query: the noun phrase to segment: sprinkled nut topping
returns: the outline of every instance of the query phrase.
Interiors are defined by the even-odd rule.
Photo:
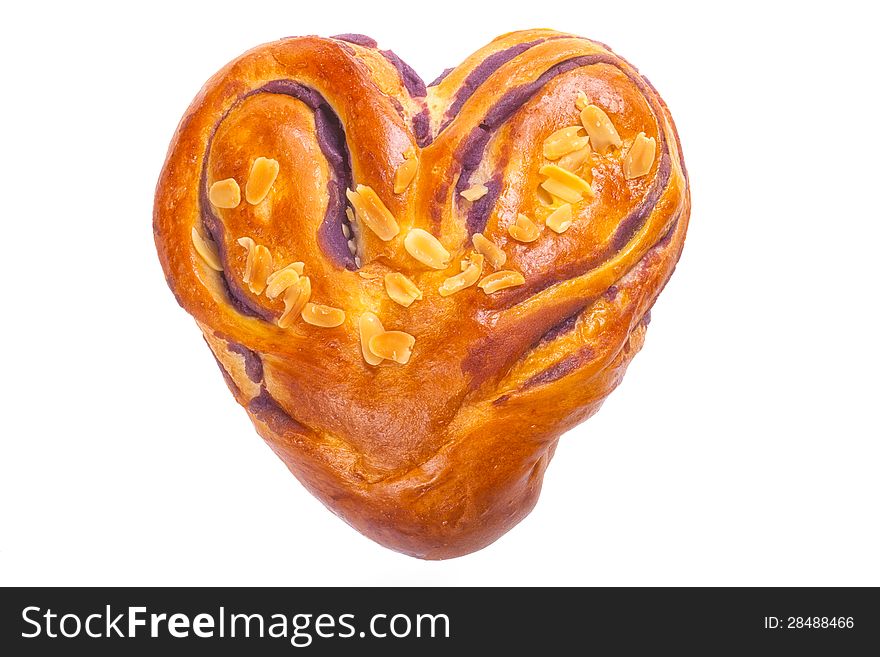
[[[339,326],[345,321],[345,313],[343,310],[329,306],[312,303],[306,303],[301,313],[302,319],[307,323],[316,326],[326,328],[331,328]]]
[[[629,149],[623,161],[623,169],[625,178],[628,180],[640,177],[646,175],[650,171],[654,161],[656,153],[656,142],[654,138],[647,138],[644,132],[640,132],[636,137]]]
[[[385,274],[384,280],[385,288],[388,295],[392,300],[404,307],[409,307],[414,301],[422,298],[422,294],[418,287],[408,278],[401,273],[397,272]]]
[[[475,233],[472,238],[472,242],[475,249],[478,253],[484,256],[486,260],[492,267],[496,269],[502,266],[506,263],[506,254],[500,248],[481,233]]]
[[[229,209],[237,207],[240,203],[241,199],[240,187],[232,177],[224,180],[214,182],[211,186],[209,192],[209,200],[216,208]]]
[[[589,100],[584,92],[579,90],[576,97],[575,104],[578,110],[582,110],[589,104]]]
[[[415,154],[409,151],[405,155],[405,159],[398,167],[395,173],[394,184],[394,194],[402,194],[408,187],[414,178],[418,170],[419,161]]]
[[[556,131],[546,138],[543,143],[543,151],[544,157],[550,160],[557,160],[563,156],[575,151],[585,148],[589,142],[589,137],[579,134],[584,130],[582,126],[571,126]]]
[[[469,201],[473,202],[483,197],[488,193],[488,189],[485,185],[479,184],[475,184],[460,192],[460,195]]]
[[[241,246],[247,249],[248,253],[243,279],[253,293],[258,295],[262,293],[266,286],[268,277],[273,273],[273,259],[270,251],[265,246],[256,244],[252,238],[242,237],[237,241]]]
[[[450,277],[444,280],[439,289],[439,294],[444,297],[449,296],[473,285],[478,281],[482,271],[484,256],[477,253],[472,253],[468,259],[462,261],[461,265],[462,269],[461,273]]]
[[[267,279],[267,286],[265,292],[268,299],[275,299],[288,288],[297,282],[303,271],[304,266],[302,262],[295,262],[271,274]]]
[[[541,183],[541,187],[551,194],[569,203],[578,203],[585,194],[590,197],[595,195],[589,183],[575,174],[556,165],[541,166],[540,174],[547,176],[547,180]]]
[[[553,196],[569,203],[576,203],[582,200],[583,197],[581,193],[565,185],[557,180],[549,178],[541,183],[540,187]]]
[[[370,350],[370,343],[372,338],[384,333],[384,328],[378,317],[373,312],[365,312],[359,319],[358,325],[363,357],[368,364],[375,366],[382,362],[383,358]]]
[[[400,231],[397,221],[381,200],[373,189],[367,186],[358,184],[355,191],[346,190],[346,194],[354,209],[357,218],[362,222],[383,241],[388,241],[395,237]]]
[[[572,205],[565,203],[552,212],[545,220],[545,224],[554,231],[560,234],[564,232],[569,228],[573,221],[572,214]]]
[[[581,111],[581,121],[589,136],[592,148],[599,153],[606,153],[611,147],[620,148],[622,141],[615,127],[605,112],[600,108],[594,105],[588,105]]]
[[[191,238],[195,249],[198,254],[209,267],[217,271],[222,271],[223,269],[216,246],[213,241],[209,241],[202,237],[195,227],[192,227],[191,234]]]
[[[296,283],[287,288],[284,295],[284,301],[285,309],[278,321],[278,326],[283,329],[289,327],[301,313],[305,306],[309,301],[311,294],[311,286],[309,277],[305,276],[301,276]]]
[[[382,358],[394,361],[401,364],[405,364],[409,361],[415,341],[415,337],[403,331],[386,331],[372,337],[369,342],[369,347],[371,352]]]
[[[451,255],[433,235],[422,229],[414,228],[409,231],[404,240],[404,244],[405,248],[410,255],[420,262],[434,269],[443,269],[447,267]]]
[[[516,221],[508,227],[508,231],[511,237],[518,241],[527,243],[535,241],[540,236],[540,231],[537,225],[528,217],[520,212],[517,217]]]
[[[518,272],[511,270],[501,270],[493,273],[483,278],[478,285],[488,295],[510,287],[518,286],[524,284],[525,278]]]
[[[280,168],[279,163],[273,159],[262,157],[257,157],[253,163],[245,189],[245,198],[249,204],[256,205],[263,201],[268,194],[278,175]]]
[[[558,166],[574,173],[578,173],[585,163],[589,160],[591,152],[589,145],[585,147],[567,154],[560,158],[556,163]]]

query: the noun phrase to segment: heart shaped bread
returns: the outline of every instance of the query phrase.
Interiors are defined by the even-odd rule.
[[[651,307],[673,270],[683,246],[690,208],[687,178],[673,121],[659,95],[636,69],[598,42],[549,30],[531,30],[502,35],[427,86],[408,65],[364,35],[288,38],[252,49],[223,68],[208,81],[186,112],[175,134],[155,193],[154,238],[168,283],[181,306],[194,316],[236,400],[244,406],[261,436],[309,491],[358,531],[387,547],[421,558],[443,559],[479,550],[506,532],[531,511],[560,435],[596,412],[642,345]]]

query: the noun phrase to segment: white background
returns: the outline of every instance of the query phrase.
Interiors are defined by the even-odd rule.
[[[875,22],[854,3],[784,3],[566,2],[407,3],[277,2],[9,4],[0,27],[2,231],[2,444],[0,454],[0,584],[229,585],[538,585],[880,585],[878,378],[878,133]],[[304,490],[258,438],[243,410],[234,403],[192,319],[174,303],[152,246],[151,217],[154,187],[175,125],[202,83],[227,61],[256,44],[287,35],[363,32],[399,54],[429,80],[501,32],[528,27],[554,27],[604,41],[643,70],[664,96],[678,124],[692,183],[693,214],[683,260],[655,308],[645,348],[598,415],[562,439],[536,510],[508,535],[480,553],[448,562],[426,563],[390,552],[347,528]]]

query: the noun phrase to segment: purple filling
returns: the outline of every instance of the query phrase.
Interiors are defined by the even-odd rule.
[[[615,285],[611,285],[602,295],[607,301],[612,302],[615,300],[619,292],[619,288]]]
[[[441,72],[439,76],[436,78],[429,84],[426,86],[431,87],[439,85],[454,69],[454,67],[450,67]]]
[[[258,419],[268,425],[273,432],[282,436],[290,432],[305,433],[305,427],[288,415],[266,389],[262,388],[260,394],[252,399],[246,409]]]
[[[404,86],[412,97],[424,97],[427,93],[426,87],[424,82],[415,70],[405,62],[391,50],[384,50],[380,52],[398,71],[402,79]]]
[[[551,341],[573,330],[581,313],[583,312],[583,307],[577,311],[577,312],[566,318],[554,326],[544,334],[538,342],[538,344],[543,344]]]
[[[377,47],[377,42],[369,36],[355,33],[346,33],[333,36],[331,38],[347,42],[365,47],[373,48]]]
[[[260,383],[263,378],[263,365],[261,359],[257,353],[238,343],[227,340],[227,349],[231,352],[241,355],[244,359],[245,371],[248,377],[255,383]]]
[[[221,263],[229,261],[226,246],[222,238],[223,228],[208,199],[207,180],[207,163],[214,136],[220,124],[245,99],[258,93],[273,93],[292,96],[314,109],[317,138],[319,146],[331,169],[331,176],[328,185],[328,203],[324,218],[318,230],[318,242],[320,247],[329,258],[339,266],[351,270],[356,270],[354,257],[349,251],[346,238],[342,232],[342,224],[346,221],[344,196],[346,188],[352,185],[351,165],[343,127],[338,117],[320,93],[293,80],[275,80],[244,95],[215,125],[207,143],[200,181],[199,203],[202,222],[218,248]],[[222,279],[232,304],[239,312],[269,321],[273,317],[270,313],[250,300],[238,283],[228,279],[224,272]]]
[[[530,42],[517,44],[506,49],[494,53],[486,58],[468,74],[456,94],[445,115],[445,120],[440,129],[445,129],[458,113],[466,102],[483,82],[499,68],[506,63],[525,52],[530,48],[545,41],[541,39]],[[448,69],[432,85],[437,83],[452,69]]]
[[[527,380],[520,389],[524,390],[558,380],[573,372],[586,363],[593,359],[595,355],[592,349],[588,347],[584,347],[576,353],[566,357],[549,368]]]
[[[494,207],[502,187],[501,174],[497,172],[490,180],[485,183],[488,191],[484,196],[472,203],[467,216],[467,227],[470,235],[485,230],[489,215]]]
[[[430,117],[428,109],[424,108],[420,113],[415,115],[412,120],[414,135],[419,146],[423,148],[429,144],[431,140],[430,129]]]
[[[663,115],[651,95],[648,87],[638,75],[634,75],[623,69],[615,58],[609,55],[599,54],[577,57],[557,63],[532,82],[512,89],[503,95],[488,112],[479,127],[475,128],[462,143],[457,155],[462,167],[455,190],[459,192],[469,187],[471,174],[478,167],[493,132],[512,116],[519,108],[529,100],[545,85],[557,76],[580,67],[601,64],[608,64],[622,71],[636,85],[646,98],[656,116]],[[671,169],[668,147],[661,122],[658,135],[660,158],[657,174],[649,191],[634,210],[620,223],[612,239],[612,248],[616,251],[626,244],[643,224],[667,184]],[[487,218],[491,208],[486,213]],[[470,216],[468,222],[470,228]]]

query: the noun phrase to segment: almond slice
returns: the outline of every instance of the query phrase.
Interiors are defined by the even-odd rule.
[[[540,230],[536,224],[528,217],[520,212],[517,217],[516,222],[508,227],[508,231],[511,236],[518,241],[528,243],[535,241],[540,236]]]
[[[231,209],[236,207],[240,204],[241,198],[240,187],[232,177],[224,180],[214,182],[211,186],[208,194],[211,204],[218,208],[225,209]]]
[[[494,268],[496,269],[502,266],[506,263],[506,254],[493,242],[480,233],[475,233],[472,237],[472,242],[475,249],[478,253],[484,256],[486,261]]]
[[[383,359],[370,350],[370,342],[372,338],[380,334],[384,333],[384,328],[377,315],[371,312],[364,312],[359,319],[358,324],[363,357],[368,364],[375,366],[381,363]]]
[[[285,309],[278,321],[279,328],[288,328],[300,314],[310,298],[311,294],[311,286],[309,277],[301,276],[293,286],[291,286],[285,291],[284,300]]]
[[[400,364],[405,364],[409,361],[415,341],[415,337],[403,331],[386,331],[372,337],[369,342],[369,347],[371,352],[382,358],[395,361]]]
[[[578,203],[583,199],[583,195],[579,192],[565,185],[557,180],[549,178],[541,183],[540,187],[554,197],[569,203]]]
[[[220,261],[219,254],[215,243],[202,237],[194,225],[191,231],[191,237],[193,245],[197,253],[210,268],[216,271],[224,271]]]
[[[478,287],[482,289],[488,295],[507,288],[517,286],[524,284],[525,279],[521,273],[511,270],[501,270],[493,273],[485,277],[478,283]]]
[[[263,201],[268,194],[278,175],[280,168],[279,163],[273,159],[262,157],[257,157],[252,165],[245,189],[245,198],[249,204],[256,205]]]
[[[589,145],[585,147],[567,154],[560,158],[556,163],[558,166],[574,173],[578,173],[585,163],[589,160],[591,152]]]
[[[298,281],[303,271],[303,263],[297,262],[289,265],[271,274],[267,279],[267,286],[265,292],[267,298],[274,299],[281,295],[285,290]]]
[[[611,147],[620,148],[622,141],[615,127],[605,112],[600,108],[594,105],[588,105],[581,111],[581,121],[589,136],[592,148],[599,153],[606,153]]]
[[[590,137],[579,134],[585,129],[581,126],[571,126],[560,129],[554,132],[545,139],[543,143],[543,151],[544,157],[550,160],[557,160],[563,156],[575,151],[582,149],[588,145]]]
[[[589,99],[583,91],[579,90],[576,97],[575,105],[578,110],[583,110],[589,103]]]
[[[461,261],[462,271],[458,274],[445,279],[438,290],[440,295],[444,297],[449,296],[473,285],[478,281],[481,274],[484,260],[484,256],[478,253],[472,253],[468,259]]]
[[[568,203],[576,203],[582,200],[584,193],[589,197],[593,197],[594,193],[589,183],[575,174],[556,165],[551,164],[542,166],[539,172],[548,177],[540,186],[544,190]]]
[[[347,196],[353,207],[357,218],[362,222],[383,241],[388,241],[394,238],[400,231],[397,221],[373,189],[367,186],[358,184],[355,191],[346,190]]]
[[[302,319],[307,323],[318,327],[331,328],[340,326],[345,320],[345,311],[334,307],[312,303],[306,303],[301,312]]]
[[[545,220],[545,224],[554,231],[560,234],[564,232],[569,228],[573,221],[572,214],[572,205],[565,203],[552,212]]]
[[[485,185],[479,184],[475,184],[460,192],[460,195],[469,201],[473,202],[483,197],[488,193],[488,189]]]
[[[253,293],[259,295],[265,289],[268,277],[273,273],[273,258],[267,247],[256,244],[251,237],[242,237],[237,241],[241,246],[246,248],[248,252],[243,279]]]
[[[542,166],[539,172],[551,179],[556,180],[573,189],[589,196],[593,196],[593,191],[589,183],[585,180],[573,173],[556,165],[551,164]]]
[[[404,161],[399,165],[395,173],[394,184],[394,194],[401,194],[406,190],[414,178],[418,170],[419,160],[412,151],[408,151],[405,155]]]
[[[647,138],[644,132],[640,132],[636,137],[629,149],[623,161],[623,168],[625,179],[629,180],[643,176],[649,173],[653,165],[656,154],[656,140],[653,138]]]
[[[404,240],[404,247],[410,255],[420,262],[434,269],[445,269],[448,265],[450,254],[436,237],[422,229],[414,228],[409,231]]]
[[[404,307],[409,307],[414,301],[422,298],[422,294],[418,287],[408,278],[401,273],[397,272],[385,274],[384,280],[386,291],[389,297],[394,301]]]

